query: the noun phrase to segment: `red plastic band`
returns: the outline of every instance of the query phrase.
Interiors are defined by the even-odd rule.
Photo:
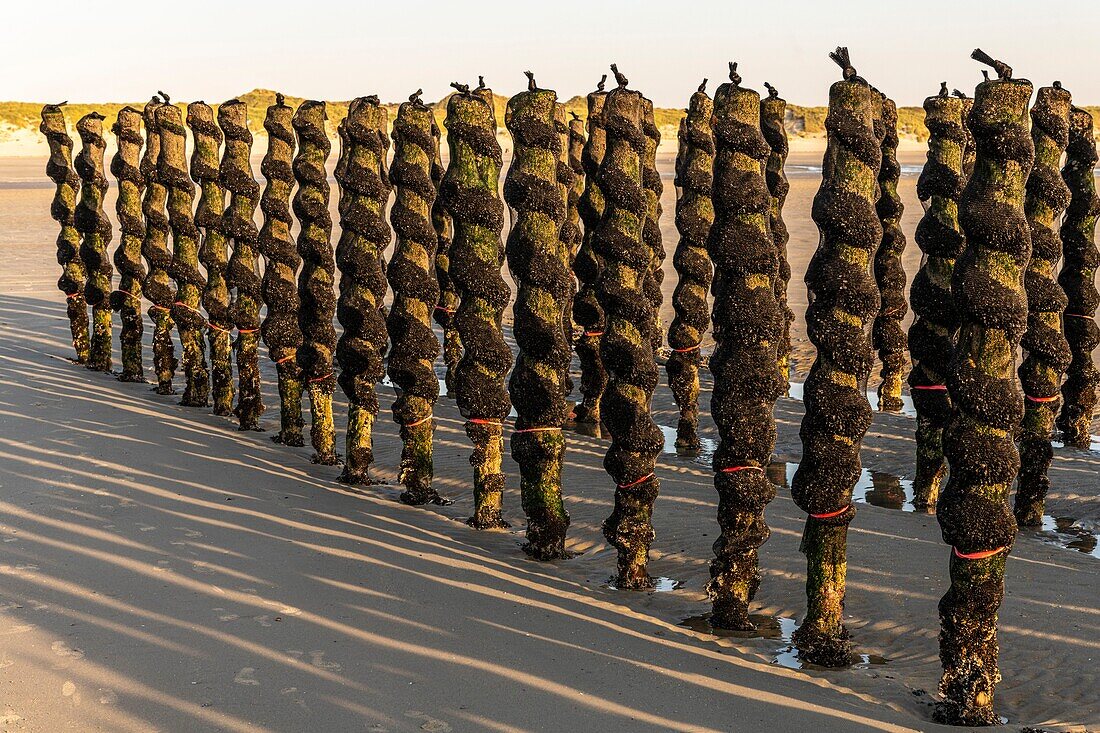
[[[489,419],[481,418],[470,418],[466,422],[475,424],[502,427],[502,422]]]
[[[311,378],[307,381],[310,383],[314,383],[323,381],[327,379],[333,375],[333,372],[330,372],[320,377]]]
[[[810,517],[821,520],[822,519],[830,519],[841,515],[848,511],[851,505],[849,504],[841,509],[833,512],[817,514],[809,514]]]
[[[604,335],[604,331],[585,331],[583,335],[587,337],[599,337]]]
[[[414,427],[418,425],[422,424],[432,419],[434,415],[430,414],[425,417],[415,421],[406,424],[402,427],[409,428]]]
[[[1063,315],[1069,317],[1074,317],[1092,320],[1094,316],[1090,316],[1082,314],[1070,313],[1067,312]]]
[[[455,313],[455,309],[449,309],[445,307],[436,305],[438,306],[435,306],[435,310],[445,312],[451,314]]]
[[[275,361],[276,365],[284,363],[290,360],[295,358],[296,354],[296,351],[285,357],[281,359]]]
[[[82,294],[79,290],[75,292],[71,293],[66,293],[66,299],[67,299],[71,300],[76,298]]]
[[[258,332],[261,329],[257,328],[252,329],[237,329],[239,334],[249,334]]]
[[[1035,397],[1025,394],[1025,398],[1031,402],[1040,403],[1046,403],[1053,402],[1061,398],[1059,395],[1048,397]]]
[[[531,428],[519,429],[513,431],[513,435],[521,433],[543,432],[552,431],[560,431],[563,429],[560,427],[535,427]]]
[[[172,305],[176,306],[180,306],[195,313],[197,313],[201,315],[201,311],[197,308],[191,306],[181,301],[175,301]]]
[[[631,482],[624,484],[617,484],[617,488],[623,489],[632,487],[641,483],[653,477],[654,477],[654,473],[651,472]]]
[[[224,328],[216,324],[211,321],[208,321],[207,324],[210,328],[216,331],[229,335],[230,333],[230,329]]]
[[[158,309],[166,312],[170,312],[170,308],[168,307],[157,304],[153,304],[150,306],[150,310]]]
[[[947,391],[947,385],[917,385],[915,386],[911,386],[911,390]]]
[[[961,553],[957,548],[953,548],[953,552],[955,556],[961,559],[972,560],[976,560],[985,559],[994,556],[1007,549],[1006,545],[992,550],[975,552],[971,553]]]
[[[757,466],[747,465],[743,465],[739,466],[733,466],[725,467],[719,470],[720,473],[733,473],[741,471],[749,470],[763,472],[763,468]]]
[[[701,344],[697,344],[689,347],[681,348],[675,348],[671,349],[673,352],[680,353],[688,352],[696,350],[700,348]]]

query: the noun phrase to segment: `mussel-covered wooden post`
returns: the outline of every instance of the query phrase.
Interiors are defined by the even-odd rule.
[[[51,216],[61,226],[56,242],[58,264],[62,266],[62,274],[58,281],[58,288],[66,295],[67,313],[77,363],[86,364],[89,357],[89,328],[87,306],[84,296],[86,271],[79,254],[80,237],[73,224],[77,198],[81,180],[72,167],[72,154],[73,142],[67,131],[62,104],[46,104],[42,109],[40,130],[46,137],[50,153],[45,172],[55,185],[55,193],[51,206]]]
[[[569,271],[567,275],[570,289],[563,317],[563,328],[570,352],[570,360],[577,334],[573,316],[573,305],[578,289],[577,280],[574,274],[574,263],[583,240],[583,232],[579,210],[579,201],[584,189],[584,176],[582,158],[585,141],[584,122],[576,113],[570,113],[567,125],[562,159],[569,169],[569,180],[566,198],[566,217],[561,229],[561,239],[566,250]],[[570,376],[567,385],[571,394],[574,385]],[[563,169],[559,163],[559,173]]]
[[[118,379],[125,382],[145,382],[142,358],[143,315],[141,309],[142,285],[146,272],[141,256],[141,245],[145,235],[145,225],[141,207],[141,202],[144,179],[140,169],[143,140],[141,133],[142,112],[135,108],[126,105],[119,112],[112,130],[117,142],[117,151],[111,162],[111,171],[117,182],[116,215],[120,225],[120,241],[112,260],[120,275],[119,287],[110,294],[111,309],[120,313],[121,325],[120,338],[122,369]]]
[[[209,401],[209,381],[202,330],[206,322],[200,308],[205,278],[198,265],[199,234],[193,217],[194,185],[189,174],[186,152],[186,131],[179,108],[167,102],[156,109],[156,119],[160,140],[160,153],[157,160],[159,181],[167,188],[167,209],[172,238],[172,256],[170,273],[176,284],[176,299],[171,306],[171,315],[178,328],[182,352],[185,386],[180,405],[203,408]]]
[[[851,65],[846,47],[829,55],[843,70],[843,80],[832,84],[827,122],[828,144],[823,163],[823,182],[814,199],[813,218],[821,233],[820,243],[807,269],[806,282],[812,297],[805,317],[810,337],[818,352],[804,386],[805,414],[800,431],[804,455],[792,481],[792,498],[808,515],[800,548],[807,557],[807,615],[794,637],[802,659],[818,665],[835,667],[849,664],[850,640],[842,618],[846,579],[846,531],[855,513],[851,493],[861,472],[860,443],[871,421],[871,409],[862,388],[874,360],[868,331],[879,304],[879,293],[870,272],[871,256],[881,239],[882,230],[875,208],[881,153],[871,120],[880,100]]]
[[[295,277],[302,261],[291,235],[292,220],[290,206],[291,193],[295,184],[292,162],[296,145],[292,119],[293,111],[281,93],[277,93],[275,103],[267,108],[263,124],[268,136],[268,148],[261,164],[266,183],[260,202],[263,220],[258,239],[258,248],[266,263],[260,290],[266,307],[266,314],[261,324],[261,335],[276,366],[280,401],[280,430],[273,438],[274,442],[290,446],[303,446],[302,380],[296,354],[303,341],[299,320],[300,300]]]
[[[238,333],[233,345],[238,377],[238,400],[234,412],[239,422],[239,430],[261,430],[260,418],[265,409],[262,401],[258,355],[260,312],[263,305],[258,264],[258,232],[254,219],[260,193],[251,165],[252,134],[248,128],[247,105],[238,99],[231,99],[218,107],[218,123],[225,137],[225,148],[220,169],[220,182],[229,194],[229,201],[223,217],[224,232],[232,241],[232,250],[227,269],[227,283],[232,296],[229,315]]]
[[[74,211],[74,225],[80,236],[79,255],[86,269],[84,299],[92,309],[92,327],[88,368],[99,371],[110,372],[112,362],[112,315],[110,304],[113,270],[107,251],[112,235],[112,226],[102,206],[108,186],[104,168],[105,140],[103,136],[103,116],[95,111],[81,118],[75,127],[83,145],[75,161],[75,169],[81,180],[80,196]]]
[[[454,375],[458,408],[466,421],[465,429],[474,446],[470,461],[474,468],[474,513],[468,524],[479,529],[507,527],[501,516],[502,496],[505,480],[501,467],[503,446],[502,427],[511,407],[504,380],[512,363],[512,352],[502,337],[502,316],[511,294],[501,275],[505,252],[501,241],[504,207],[497,190],[503,155],[496,136],[496,122],[491,91],[482,86],[472,91],[465,85],[453,84],[457,91],[448,101],[446,117],[450,161],[439,191],[454,228],[449,271],[461,299],[455,320],[464,350]]]
[[[968,124],[976,142],[977,160],[960,202],[960,222],[966,238],[966,249],[956,262],[951,291],[962,324],[946,382],[956,411],[944,435],[944,449],[951,471],[936,510],[944,541],[952,547],[950,559],[951,586],[939,603],[942,701],[934,712],[938,722],[961,725],[990,725],[999,722],[993,707],[994,688],[1001,678],[998,666],[997,613],[1004,595],[1004,570],[1017,527],[1007,497],[1020,465],[1014,438],[1023,414],[1023,401],[1014,370],[1015,356],[1027,323],[1027,300],[1023,284],[1032,244],[1024,212],[1025,184],[1033,164],[1034,148],[1029,132],[1028,105],[1033,89],[1029,81],[1013,78],[1011,68],[976,49],[972,57],[995,68],[999,78],[978,84]]]
[[[1045,499],[1050,483],[1047,474],[1053,455],[1051,440],[1061,399],[1060,389],[1064,373],[1073,358],[1063,330],[1063,314],[1067,305],[1066,293],[1056,279],[1058,265],[1062,257],[1062,243],[1059,230],[1062,215],[1070,201],[1070,190],[1060,175],[1059,165],[1068,144],[1071,94],[1055,81],[1052,87],[1039,88],[1031,113],[1035,161],[1027,182],[1025,211],[1031,235],[1032,251],[1025,275],[1025,288],[1028,306],[1028,326],[1021,342],[1025,357],[1018,370],[1025,398],[1025,409],[1019,443],[1021,466],[1013,511],[1019,526],[1041,526]]]
[[[387,271],[389,283],[393,290],[393,303],[386,318],[390,344],[387,373],[400,392],[392,405],[393,419],[400,427],[402,450],[399,479],[405,488],[400,500],[415,505],[443,502],[433,487],[433,411],[439,396],[439,383],[434,371],[434,362],[440,351],[440,344],[432,328],[433,311],[440,302],[440,294],[432,264],[440,234],[432,224],[436,201],[436,185],[431,176],[438,157],[438,141],[432,108],[422,103],[420,89],[399,107],[393,128],[394,156],[388,176],[396,191],[396,199],[390,210],[390,220],[397,240]]]
[[[618,552],[616,586],[623,589],[652,588],[652,579],[648,573],[648,551],[653,540],[652,511],[660,486],[653,470],[663,443],[663,436],[651,415],[651,398],[659,377],[654,355],[652,330],[656,327],[655,305],[645,294],[644,283],[650,272],[654,252],[642,237],[648,211],[643,179],[646,138],[643,131],[644,99],[640,92],[627,89],[628,79],[613,65],[617,86],[607,96],[602,114],[606,132],[606,151],[595,177],[606,203],[592,245],[603,264],[595,289],[606,318],[606,331],[600,345],[602,361],[607,370],[608,381],[601,405],[602,417],[612,437],[603,465],[616,484],[614,510],[603,524],[603,535]]]
[[[776,88],[765,82],[769,95],[761,100],[761,131],[770,148],[770,154],[766,165],[765,176],[772,202],[771,206],[770,227],[778,258],[778,276],[775,281],[775,294],[783,319],[777,347],[777,361],[783,394],[789,394],[791,345],[790,328],[794,320],[794,314],[788,303],[788,287],[791,276],[791,269],[787,252],[787,244],[790,238],[783,216],[783,211],[789,190],[789,184],[785,172],[785,164],[789,149],[788,137],[785,126],[786,101],[780,97]]]
[[[382,252],[389,244],[391,232],[384,215],[391,188],[386,168],[386,156],[389,148],[388,113],[375,96],[356,98],[350,103],[347,116],[341,123],[344,142],[341,165],[337,166],[336,177],[340,187],[339,207],[341,234],[335,250],[336,263],[341,273],[336,315],[343,328],[335,354],[340,369],[339,384],[349,400],[345,464],[340,480],[345,483],[356,484],[368,482],[368,470],[373,461],[372,430],[379,409],[375,385],[382,380],[384,373],[382,358],[387,346],[387,331],[382,308],[387,286],[382,266]]]
[[[1064,252],[1064,263],[1057,279],[1068,296],[1063,325],[1072,356],[1061,391],[1063,403],[1057,423],[1066,445],[1086,447],[1090,444],[1091,423],[1097,400],[1097,389],[1100,384],[1100,372],[1092,358],[1092,353],[1100,343],[1100,331],[1094,319],[1100,298],[1095,283],[1095,275],[1100,259],[1095,239],[1097,219],[1100,214],[1100,199],[1097,195],[1094,173],[1097,157],[1092,115],[1086,111],[1076,107],[1071,110],[1066,162],[1061,173],[1071,192],[1071,200],[1060,230]]]
[[[580,365],[580,390],[582,398],[573,408],[576,423],[600,426],[600,404],[607,382],[607,375],[600,354],[600,346],[605,328],[605,314],[597,296],[596,285],[602,270],[602,260],[595,250],[593,238],[604,211],[605,201],[596,177],[606,150],[606,136],[603,114],[607,93],[604,89],[606,74],[593,92],[587,94],[587,139],[583,147],[581,161],[584,174],[584,189],[578,203],[578,210],[584,229],[582,243],[574,260],[573,269],[578,281],[578,291],[573,301],[573,320],[581,328],[581,334],[575,346]]]
[[[877,350],[881,366],[878,393],[878,409],[885,411],[900,411],[903,405],[901,394],[907,344],[907,336],[901,325],[908,310],[905,290],[906,276],[902,263],[906,240],[900,224],[904,208],[898,189],[901,170],[897,157],[898,137],[898,116],[895,102],[881,94],[882,122],[885,130],[881,144],[882,160],[878,174],[880,194],[875,207],[884,232],[875,253],[873,263],[874,276],[880,292],[881,302],[872,327],[872,345]]]
[[[951,290],[951,282],[956,260],[962,252],[965,240],[958,219],[959,200],[965,181],[962,167],[966,146],[964,104],[962,99],[948,95],[947,85],[942,84],[940,94],[924,99],[925,123],[930,133],[927,158],[917,183],[917,196],[926,206],[924,214],[917,226],[915,240],[923,254],[922,263],[911,285],[910,298],[915,317],[907,336],[912,363],[908,381],[917,415],[916,438],[916,468],[914,482],[914,505],[920,511],[934,511],[947,467],[943,452],[943,433],[953,414],[953,408],[946,384],[947,373],[958,332],[959,318]]]
[[[198,258],[206,270],[206,284],[202,294],[202,303],[207,315],[207,341],[210,353],[210,369],[214,415],[231,416],[233,408],[232,348],[229,287],[227,282],[228,252],[229,241],[223,226],[226,192],[220,181],[220,156],[223,133],[216,124],[213,109],[202,101],[187,105],[187,125],[191,130],[194,143],[190,163],[191,176],[199,185],[200,193],[195,212],[195,223],[202,235]]]
[[[454,397],[454,373],[462,354],[462,344],[454,321],[459,301],[458,293],[450,274],[450,250],[453,231],[452,220],[439,193],[445,171],[440,151],[441,133],[433,111],[432,122],[432,162],[430,172],[436,195],[431,210],[432,225],[436,233],[437,244],[435,249],[434,272],[439,291],[438,301],[433,308],[433,318],[443,331],[443,355],[445,371],[444,384],[447,397]]]
[[[756,91],[742,87],[736,63],[730,63],[730,81],[717,88],[714,101],[715,154],[713,196],[715,218],[707,240],[707,249],[715,267],[713,320],[716,345],[709,364],[715,380],[710,410],[721,438],[713,462],[715,488],[719,496],[718,521],[722,532],[713,545],[715,556],[707,589],[713,605],[711,624],[719,628],[752,629],[747,609],[759,585],[758,549],[770,535],[764,516],[765,507],[775,496],[775,489],[765,472],[776,438],[773,406],[781,391],[776,352],[784,320],[774,293],[779,261],[771,230],[772,201],[764,173],[771,150],[761,131],[760,98]]]
[[[333,372],[333,357],[336,344],[336,334],[332,323],[335,313],[335,263],[331,237],[332,220],[329,211],[330,190],[325,165],[332,148],[325,129],[327,116],[325,102],[307,100],[300,105],[292,119],[298,142],[298,151],[293,164],[293,171],[299,187],[293,198],[293,208],[300,225],[297,246],[303,265],[298,277],[300,305],[298,317],[303,342],[296,355],[302,378],[306,381],[311,405],[310,437],[314,450],[313,462],[334,466],[339,461],[335,448],[335,430],[332,409],[332,398],[336,382]]]
[[[177,363],[171,332],[175,325],[170,311],[176,295],[175,286],[169,274],[173,260],[168,248],[169,224],[166,212],[167,190],[159,175],[159,160],[161,152],[161,138],[156,118],[158,109],[166,103],[155,95],[143,108],[143,119],[146,133],[145,150],[141,163],[141,171],[145,180],[145,190],[142,202],[142,210],[145,220],[145,234],[141,250],[148,270],[143,283],[143,294],[151,303],[148,313],[154,325],[152,340],[153,364],[157,379],[156,393],[163,395],[175,394],[172,384]]]
[[[691,98],[679,139],[675,184],[681,192],[676,204],[675,224],[680,237],[673,256],[673,264],[679,278],[671,299],[675,314],[668,333],[668,344],[671,350],[666,365],[668,381],[679,411],[676,442],[677,450],[697,451],[701,444],[698,435],[699,411],[699,369],[702,363],[701,348],[703,336],[710,324],[710,311],[707,298],[712,278],[712,263],[706,248],[707,237],[714,219],[712,196],[715,150],[712,122],[715,107],[706,92],[705,79]]]
[[[561,477],[565,446],[562,426],[567,415],[564,384],[570,355],[562,328],[562,316],[569,291],[569,274],[559,231],[565,216],[565,201],[559,188],[558,173],[561,139],[555,127],[557,96],[553,90],[539,88],[532,73],[527,71],[528,89],[510,98],[504,120],[514,142],[513,158],[504,183],[504,198],[516,215],[505,246],[509,270],[517,280],[518,290],[514,307],[514,334],[520,350],[508,384],[511,398],[518,414],[511,440],[512,456],[520,467],[522,506],[528,520],[524,550],[538,560],[566,558],[564,543],[569,520],[562,501]]]
[[[656,152],[662,138],[655,122],[653,102],[643,96],[643,116],[642,127],[645,138],[645,147],[642,158],[643,172],[643,186],[646,202],[646,219],[643,229],[643,240],[651,251],[651,262],[643,287],[653,306],[654,316],[654,326],[651,338],[655,355],[661,349],[664,339],[664,329],[661,316],[663,297],[662,285],[664,277],[663,264],[666,257],[660,225],[660,220],[663,210],[660,200],[664,188],[656,164]]]

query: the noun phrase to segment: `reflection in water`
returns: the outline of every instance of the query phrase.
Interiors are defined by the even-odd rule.
[[[751,631],[737,631],[715,628],[709,623],[710,613],[683,619],[679,625],[697,632],[725,638],[758,639],[778,640],[784,645],[776,651],[771,663],[793,669],[825,671],[829,668],[810,664],[802,661],[792,639],[799,624],[791,617],[775,617],[758,614],[750,614],[749,619],[758,627]],[[853,653],[849,665],[860,670],[873,665],[885,665],[889,660],[879,655]]]
[[[910,512],[914,511],[913,501],[914,495],[912,481],[888,473],[863,469],[853,492],[853,500],[857,503],[862,503],[892,509]],[[772,483],[782,488],[789,488],[798,464],[791,462],[774,462],[767,467],[767,474]]]
[[[1083,520],[1079,521],[1069,517],[1053,517],[1049,515],[1044,515],[1041,528],[1037,533],[1040,539],[1046,543],[1067,548],[1093,557],[1100,558],[1100,545],[1098,541],[1097,532],[1100,528],[1094,523]]]
[[[663,576],[651,577],[653,584],[652,588],[644,589],[648,592],[669,592],[681,588],[683,585],[682,581],[676,580]],[[612,577],[602,586],[612,590],[619,590],[615,582],[616,578]]]
[[[911,396],[907,394],[902,395],[903,406],[899,414],[914,418],[916,417],[916,411]],[[789,393],[790,398],[799,400],[803,400],[803,383],[791,382]],[[874,409],[877,404],[878,396],[873,390],[867,390],[866,396],[869,403]]]
[[[713,456],[717,448],[717,441],[710,438],[700,437],[701,448],[697,450],[684,450],[676,447],[677,432],[675,428],[663,425],[658,425],[662,432],[664,440],[662,452],[668,455],[677,455],[682,457],[693,458],[695,462],[711,467]]]

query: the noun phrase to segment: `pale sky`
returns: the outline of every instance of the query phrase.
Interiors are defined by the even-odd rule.
[[[534,70],[540,86],[557,89],[562,99],[589,91],[611,62],[617,62],[632,84],[664,107],[683,107],[702,77],[711,77],[710,90],[726,78],[727,60],[737,60],[744,84],[760,90],[769,80],[790,103],[823,104],[839,71],[826,56],[836,45],[848,45],[858,72],[903,105],[918,105],[944,81],[969,93],[980,79],[980,66],[968,58],[976,45],[1013,66],[1016,73],[1042,86],[1059,78],[1081,104],[1100,104],[1100,3],[1095,0],[1001,0],[994,2],[968,0],[797,0],[668,0],[657,2],[439,0],[214,2],[20,0],[6,3],[0,34],[0,100],[56,102],[142,101],[161,88],[177,99],[217,102],[261,86],[308,98],[342,100],[374,93],[386,101],[399,101],[420,86],[429,100],[439,99],[454,80],[475,84],[478,73],[499,93],[509,95],[525,87],[524,70]]]

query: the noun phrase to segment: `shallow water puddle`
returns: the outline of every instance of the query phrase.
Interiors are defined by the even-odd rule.
[[[1100,528],[1097,523],[1066,517],[1055,517],[1048,515],[1044,515],[1041,529],[1035,531],[1036,537],[1045,543],[1073,550],[1100,559],[1100,542],[1097,535],[1100,534]]]
[[[857,503],[868,504],[884,508],[911,512],[915,511],[913,504],[914,493],[912,481],[886,472],[863,469],[853,492],[853,500]],[[769,479],[779,487],[789,488],[799,464],[792,462],[774,462],[766,468]]]
[[[642,590],[644,592],[670,592],[683,587],[683,582],[663,576],[652,577],[653,587]],[[611,590],[619,590],[615,582],[615,578],[613,577],[601,586]]]
[[[881,411],[885,414],[902,414],[909,417],[916,418],[916,410],[911,396],[907,394],[902,394],[903,408],[899,411]],[[801,401],[803,400],[803,383],[792,382],[789,386],[789,397]],[[867,390],[866,395],[868,402],[876,412],[879,412],[876,407],[878,400],[878,396],[876,392],[871,390]]]
[[[664,437],[662,453],[668,455],[675,455],[680,457],[691,458],[696,462],[709,467],[717,447],[717,441],[710,438],[700,437],[701,448],[693,450],[681,449],[676,446],[677,432],[674,427],[663,425],[658,425]]]
[[[679,625],[697,632],[723,638],[758,639],[779,640],[784,646],[776,650],[771,663],[793,669],[820,671],[828,671],[828,668],[806,663],[799,658],[799,653],[792,640],[793,635],[798,628],[797,622],[791,617],[774,617],[761,614],[750,614],[749,618],[757,628],[753,630],[731,630],[716,628],[710,624],[710,614],[704,614],[683,619]],[[853,653],[850,662],[851,667],[857,669],[865,669],[873,665],[883,665],[889,661],[881,655]]]

